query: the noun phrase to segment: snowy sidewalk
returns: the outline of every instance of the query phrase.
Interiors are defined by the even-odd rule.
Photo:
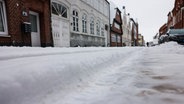
[[[168,43],[160,46],[145,48],[138,47],[132,48],[128,47],[124,48],[32,48],[24,47],[20,48],[10,47],[0,47],[1,54],[0,57],[0,104],[156,104],[184,104],[184,86],[183,81],[184,77],[183,68],[184,50],[183,46],[178,45],[175,43]]]

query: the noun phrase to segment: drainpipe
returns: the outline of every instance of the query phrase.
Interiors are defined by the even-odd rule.
[[[52,20],[52,1],[54,0],[49,0],[50,4],[50,8],[49,6],[50,10],[50,29],[51,41],[50,39],[51,42],[50,44],[53,48],[54,46],[53,33]]]
[[[182,28],[184,28],[184,7],[181,8],[182,16]]]
[[[109,34],[108,32],[109,36],[107,36],[107,47],[111,47],[111,26],[110,19],[111,15],[110,12],[111,14],[110,9],[110,2],[109,5],[109,29],[108,27],[109,31]]]

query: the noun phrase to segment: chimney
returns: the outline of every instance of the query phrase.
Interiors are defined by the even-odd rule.
[[[125,9],[125,6],[123,6],[123,9]]]

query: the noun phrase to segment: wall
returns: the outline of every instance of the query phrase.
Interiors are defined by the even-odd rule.
[[[77,10],[79,14],[79,31],[73,31],[73,24],[71,24],[70,32],[71,36],[71,38],[70,43],[72,47],[75,46],[107,46],[108,42],[107,40],[109,36],[109,3],[105,0],[79,0],[75,2],[72,1],[74,0],[65,0],[67,1],[71,4],[70,11],[70,23],[72,23],[73,19],[72,15],[73,11],[73,10]],[[82,30],[82,15],[85,13],[87,16],[87,33],[83,33]],[[99,19],[100,23],[100,27],[102,26],[102,22],[104,24],[103,29],[104,27],[104,36],[101,35],[101,27],[100,30],[100,35],[97,35],[97,31],[96,33],[97,28],[96,24]],[[90,21],[91,17],[94,17],[94,34],[90,34]],[[105,27],[105,26],[106,24],[107,28],[106,30]]]
[[[8,33],[7,37],[0,37],[0,45],[6,45],[25,46],[31,46],[31,38],[30,33],[24,33],[22,30],[21,26],[23,22],[29,22],[29,11],[34,11],[39,13],[40,17],[40,22],[41,42],[41,46],[51,46],[52,44],[51,30],[50,21],[50,0],[6,0],[6,11],[7,17]],[[27,15],[22,15],[23,11],[27,13]]]

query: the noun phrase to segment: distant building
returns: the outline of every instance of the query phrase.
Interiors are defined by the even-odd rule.
[[[4,45],[23,46],[41,46],[43,47],[48,46],[52,46],[52,42],[50,16],[50,0],[0,0],[0,45]]]
[[[80,46],[84,47],[89,46],[107,46],[108,43],[109,45],[109,30],[110,32],[109,19],[110,5],[108,1],[106,0],[56,0],[52,0],[52,31],[54,43],[54,46],[59,47],[67,47],[72,46],[70,47]]]
[[[144,46],[145,45],[144,36],[143,36],[140,34],[138,34],[138,42],[137,46]]]
[[[123,33],[122,40],[123,46],[131,46],[131,24],[130,21],[131,23],[130,18],[130,14],[128,13],[127,15],[125,7],[123,7],[122,20],[122,27]]]
[[[159,32],[159,36],[164,35],[167,33],[168,28],[166,22],[164,25],[160,27]]]
[[[154,45],[158,45],[159,43],[159,33],[157,33],[153,38],[153,43]]]
[[[165,35],[169,29],[184,29],[184,0],[175,0],[174,7],[171,12],[169,12],[167,16],[168,16],[167,23],[160,27],[159,32],[160,37],[161,35]]]
[[[133,20],[135,19],[131,18],[130,21],[131,19],[132,27],[132,32],[131,30],[132,34],[131,37],[132,41],[131,39],[131,45],[134,46],[138,46],[138,23]]]
[[[123,32],[122,27],[122,21],[121,12],[119,8],[112,3],[111,2],[110,12],[111,10],[110,19],[111,26],[110,35],[110,46],[115,47],[115,46],[118,47],[122,46],[122,36]]]

